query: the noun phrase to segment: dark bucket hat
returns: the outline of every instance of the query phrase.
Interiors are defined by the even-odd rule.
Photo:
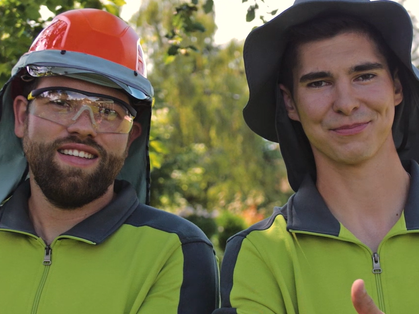
[[[289,181],[292,188],[296,191],[305,175],[309,173],[315,174],[315,167],[311,149],[301,128],[297,130],[286,114],[284,106],[276,106],[282,99],[278,86],[278,77],[281,70],[281,60],[286,47],[286,35],[289,28],[325,15],[343,14],[353,16],[368,23],[379,31],[388,45],[416,80],[419,76],[419,72],[411,62],[411,50],[413,34],[413,28],[410,16],[403,6],[393,1],[385,0],[378,1],[360,0],[296,0],[292,6],[270,21],[252,31],[246,39],[244,46],[244,58],[245,70],[249,88],[249,100],[243,111],[245,121],[254,132],[266,139],[280,144],[282,154],[287,167]],[[415,132],[419,133],[419,128]]]

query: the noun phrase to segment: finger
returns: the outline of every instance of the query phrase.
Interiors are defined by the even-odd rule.
[[[352,302],[358,314],[385,314],[380,311],[366,291],[364,281],[358,278],[353,284],[351,290],[351,294]]]

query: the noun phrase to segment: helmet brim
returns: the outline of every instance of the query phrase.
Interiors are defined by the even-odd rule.
[[[43,68],[49,69],[49,71],[38,71],[37,77],[62,75],[91,82],[97,84],[110,87],[123,89],[128,95],[137,100],[142,101],[148,101],[151,105],[154,92],[151,83],[144,77],[130,69],[108,60],[77,52],[67,51],[63,54],[61,51],[53,50],[45,50],[32,52],[21,57],[18,62],[12,70],[12,76],[16,75],[20,71],[28,67]],[[32,72],[31,76],[36,76]]]
[[[276,109],[278,77],[281,70],[281,61],[286,45],[285,36],[289,28],[327,14],[340,14],[351,15],[367,22],[379,31],[389,46],[405,66],[418,78],[418,71],[411,63],[411,48],[413,33],[412,23],[409,15],[403,6],[393,1],[378,1],[358,0],[346,1],[314,0],[297,0],[294,5],[267,23],[251,32],[246,39],[244,46],[244,61],[249,90],[249,100],[243,112],[244,118],[249,127],[256,133],[266,139],[275,142],[279,142],[277,133],[275,117]]]

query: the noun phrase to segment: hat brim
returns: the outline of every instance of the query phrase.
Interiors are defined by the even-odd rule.
[[[275,116],[276,108],[278,76],[281,66],[281,59],[286,46],[285,35],[289,28],[326,14],[340,14],[351,15],[367,22],[379,31],[388,45],[405,66],[417,77],[417,72],[411,63],[411,47],[413,35],[413,29],[410,17],[404,7],[394,1],[370,1],[366,0],[336,1],[327,0],[319,1],[297,0],[295,4],[267,23],[251,32],[246,39],[244,46],[244,61],[249,90],[249,100],[243,111],[245,121],[254,132],[268,140],[279,143],[276,127]]]

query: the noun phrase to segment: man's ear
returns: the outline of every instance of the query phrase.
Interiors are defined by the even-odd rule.
[[[394,75],[394,80],[393,78],[394,84],[394,92],[395,106],[399,105],[402,102],[403,98],[403,88],[400,80],[398,74],[397,70],[396,73]]]
[[[132,128],[129,134],[128,143],[128,148],[129,148],[133,141],[141,135],[142,131],[142,127],[140,123],[135,121],[134,122]]]
[[[22,138],[24,138],[23,137],[25,133],[26,122],[28,115],[28,100],[24,97],[20,95],[21,96],[17,96],[14,100],[13,105],[15,120],[14,130],[17,137]]]
[[[284,101],[285,107],[286,111],[287,109],[288,117],[292,120],[296,121],[300,121],[300,120],[297,109],[294,102],[292,95],[288,88],[283,85],[284,84],[279,84],[279,86],[282,92],[282,96]]]

